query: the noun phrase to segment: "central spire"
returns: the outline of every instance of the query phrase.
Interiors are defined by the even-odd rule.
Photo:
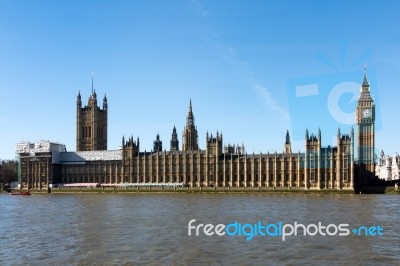
[[[291,143],[290,139],[289,130],[287,130],[285,143],[284,147],[284,151],[287,155],[288,154],[292,153],[291,147]]]
[[[285,145],[286,144],[290,144],[290,139],[289,130],[287,130],[286,137]]]
[[[188,111],[186,125],[183,134],[183,145],[182,149],[185,150],[198,150],[198,142],[197,129],[195,126],[194,118],[191,99],[190,100],[189,105],[189,109]]]
[[[368,80],[367,77],[366,63],[364,66],[364,76],[362,84],[363,91],[368,90],[369,90],[370,85]]]
[[[189,110],[189,114],[192,114],[193,116],[192,111],[192,103],[190,98]]]
[[[170,146],[170,150],[173,151],[179,151],[179,145],[178,136],[177,134],[175,124],[174,126],[171,138]]]
[[[187,117],[187,125],[190,126],[194,126],[194,117],[192,109],[192,103],[190,98],[189,109]]]

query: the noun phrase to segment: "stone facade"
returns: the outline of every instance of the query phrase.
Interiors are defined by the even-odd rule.
[[[364,77],[361,88],[361,93],[359,97],[356,112],[357,138],[357,154],[359,174],[358,175],[363,178],[360,179],[360,185],[365,185],[367,181],[375,175],[375,104],[370,94],[370,85],[367,78],[366,68],[364,68]]]
[[[93,78],[92,81],[92,93],[89,98],[86,106],[82,107],[82,102],[80,93],[78,93],[77,100],[77,115],[76,138],[76,151],[84,151],[107,150],[107,131],[108,107],[107,98],[108,97],[104,96],[103,101],[103,110],[97,105],[97,96],[96,92],[93,88]]]
[[[223,136],[218,131],[215,136],[206,134],[206,150],[194,149],[198,147],[194,133],[195,125],[187,119],[187,123],[184,134],[187,138],[191,135],[193,139],[185,143],[191,143],[181,151],[174,149],[168,151],[162,151],[161,142],[158,134],[154,144],[155,150],[148,152],[141,152],[139,139],[135,140],[131,137],[126,140],[122,138],[122,149],[113,151],[88,151],[66,152],[64,145],[57,149],[37,149],[41,144],[26,143],[24,148],[17,148],[21,163],[23,188],[38,189],[46,188],[49,183],[101,183],[105,184],[136,183],[181,183],[189,187],[258,187],[283,188],[338,189],[352,189],[354,185],[354,131],[349,135],[342,135],[339,130],[337,140],[337,147],[322,147],[321,130],[317,136],[311,135],[306,130],[305,141],[305,153],[291,153],[290,136],[288,131],[284,145],[285,153],[250,154],[244,153],[244,146],[235,148],[231,146],[223,147]],[[193,115],[190,108],[188,117]],[[173,132],[172,139],[176,138]],[[56,144],[48,143],[47,146]],[[190,145],[191,149],[187,150]]]
[[[182,183],[188,187],[275,187],[290,188],[288,187],[321,189],[328,188],[354,188],[354,131],[349,135],[342,135],[338,132],[337,147],[322,147],[322,140],[320,130],[318,136],[310,135],[306,131],[306,153],[291,153],[289,132],[287,132],[286,139],[284,146],[285,152],[280,154],[276,153],[270,154],[245,154],[243,146],[236,149],[229,147],[223,148],[223,135],[217,132],[215,137],[206,133],[206,150],[198,150],[197,132],[194,122],[194,118],[191,101],[190,103],[184,133],[184,140],[183,151],[166,151],[140,152],[139,141],[132,138],[122,141],[122,182],[133,183]]]
[[[107,183],[109,184],[122,183],[122,161],[121,150],[109,150],[107,151],[93,151],[71,152],[64,152],[60,154],[60,168],[61,172],[58,183]]]
[[[47,189],[50,184],[60,182],[60,170],[59,166],[60,162],[60,156],[66,149],[64,144],[52,143],[48,141],[40,141],[36,143],[23,142],[17,143],[16,149],[19,159],[19,181],[22,189]]]
[[[218,132],[214,135],[206,133],[206,150],[199,149],[197,132],[191,100],[183,133],[182,149],[180,152],[178,137],[175,126],[172,133],[169,151],[162,150],[162,143],[158,134],[153,144],[153,151],[141,151],[139,139],[122,138],[121,149],[113,151],[100,150],[106,146],[107,135],[103,135],[103,144],[99,144],[99,134],[84,139],[77,133],[77,152],[66,152],[61,149],[34,150],[34,144],[29,144],[27,150],[16,149],[21,161],[21,170],[20,181],[25,188],[43,188],[52,183],[71,183],[132,184],[152,184],[156,183],[169,184],[179,183],[189,187],[248,187],[322,189],[354,189],[358,172],[364,170],[371,171],[376,168],[373,159],[374,135],[374,105],[369,93],[369,86],[365,73],[357,111],[357,139],[352,128],[350,134],[343,134],[338,130],[336,147],[323,147],[321,129],[316,136],[305,132],[305,152],[292,153],[290,137],[288,130],[283,143],[283,153],[272,153],[246,154],[243,146],[223,146],[223,134]],[[78,95],[78,115],[77,132],[82,131],[82,125],[92,126],[96,124],[82,118],[81,113],[83,109],[101,111],[96,105],[96,96],[94,90],[86,108],[81,108],[80,95]],[[355,158],[354,148],[356,138],[358,142],[357,154],[362,167],[358,167]],[[106,97],[103,102],[103,111],[106,118],[107,102]],[[105,128],[106,120],[97,124],[97,128]],[[359,175],[358,182],[362,183],[363,175]],[[78,142],[85,140],[89,142]]]
[[[388,181],[396,180],[400,180],[400,156],[396,153],[394,156],[390,157],[389,155],[385,155],[384,151],[382,150],[381,149],[380,159],[379,157],[378,162],[376,166],[376,176],[380,179]]]

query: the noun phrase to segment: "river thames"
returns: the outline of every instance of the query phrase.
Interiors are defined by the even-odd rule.
[[[209,194],[139,193],[125,194],[121,193],[93,194],[35,194],[31,196],[10,196],[3,192],[0,196],[0,248],[0,265],[136,265],[140,264],[163,265],[224,265],[228,264],[239,265],[249,264],[254,265],[319,265],[323,264],[342,265],[397,265],[400,260],[400,233],[399,227],[400,215],[399,195],[358,195],[334,194],[330,195],[310,194]],[[249,241],[244,235],[228,236],[207,236],[203,233],[198,236],[188,234],[188,222],[196,218],[196,224],[229,224],[234,222],[254,224],[259,221],[263,223],[306,224],[349,224],[349,230],[363,226],[369,227],[376,226],[383,228],[383,234],[374,236],[356,235],[351,232],[346,236],[301,235],[288,237],[283,242],[281,237],[256,235]]]

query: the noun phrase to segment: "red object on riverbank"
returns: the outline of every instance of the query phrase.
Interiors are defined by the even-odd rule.
[[[16,195],[29,196],[31,195],[30,191],[17,191],[15,192],[11,192],[8,194],[13,196]]]

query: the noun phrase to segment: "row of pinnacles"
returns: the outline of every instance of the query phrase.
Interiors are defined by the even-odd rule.
[[[162,150],[162,143],[158,133],[153,145],[153,150],[141,152],[139,146],[139,139],[135,140],[131,136],[126,142],[124,136],[122,142],[122,153],[124,182],[133,183],[155,183],[159,182],[182,183],[190,187],[226,187],[281,187],[285,188],[296,187],[302,187],[318,189],[331,189],[336,188],[345,189],[354,187],[354,130],[352,129],[350,135],[342,135],[338,129],[337,147],[322,147],[322,138],[320,129],[317,136],[306,131],[305,142],[305,153],[292,153],[290,136],[287,130],[283,153],[251,154],[245,153],[244,146],[229,145],[223,148],[223,134],[218,132],[215,136],[206,132],[206,150],[198,149],[197,137],[197,129],[195,125],[192,104],[190,100],[186,124],[183,134],[183,140],[182,151],[179,152],[176,128],[173,128],[170,150]]]

